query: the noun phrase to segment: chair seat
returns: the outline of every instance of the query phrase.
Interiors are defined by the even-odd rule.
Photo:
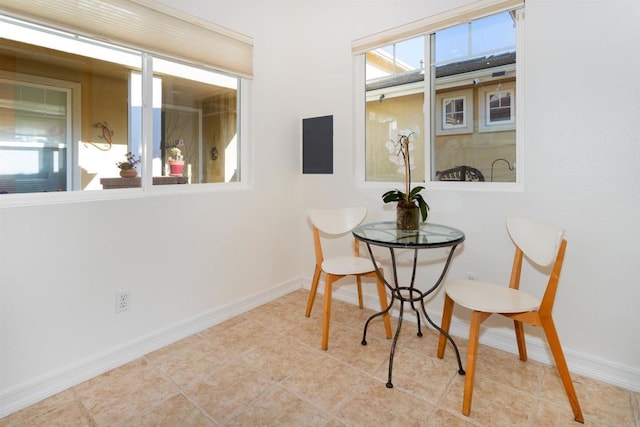
[[[515,313],[532,311],[538,309],[540,302],[538,299],[522,291],[489,283],[465,279],[448,281],[445,286],[445,291],[456,303],[473,310],[490,313]]]
[[[372,259],[352,256],[338,256],[325,259],[322,263],[322,270],[326,273],[337,275],[350,275],[367,273],[375,270],[371,260]]]

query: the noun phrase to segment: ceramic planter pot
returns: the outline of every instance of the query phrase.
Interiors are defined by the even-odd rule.
[[[176,160],[174,161],[169,161],[170,173],[171,176],[183,176],[184,160]]]
[[[134,168],[130,168],[132,169],[121,169],[120,172],[120,176],[124,178],[135,178],[137,175],[137,170]]]

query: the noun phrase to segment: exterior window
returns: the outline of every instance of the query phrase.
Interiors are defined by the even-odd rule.
[[[480,96],[483,102],[479,118],[479,132],[491,132],[515,130],[515,87],[513,83],[501,85],[494,87],[485,87],[480,92]]]
[[[487,99],[487,108],[488,112],[487,119],[487,125],[496,124],[500,124],[506,122],[512,122],[513,118],[511,106],[511,92],[507,91],[501,92],[493,92],[488,94]]]
[[[443,129],[454,129],[462,127],[465,127],[466,120],[465,111],[466,97],[461,97],[459,98],[445,98],[443,101],[444,106],[443,107],[444,112],[442,125]]]
[[[465,90],[451,91],[436,94],[436,103],[435,107],[436,121],[436,135],[452,135],[469,134],[473,133],[474,127],[474,101],[473,90],[469,89],[463,89]]]
[[[157,57],[145,62],[146,53],[85,38],[6,17],[0,15],[0,193],[28,193],[142,187],[143,174],[152,176],[153,185],[188,184],[240,181],[238,99],[241,78]],[[147,115],[143,114],[143,76],[149,76],[153,90],[152,136],[142,137]],[[142,161],[135,166],[137,178],[122,178],[117,163],[125,161],[129,152]],[[144,64],[152,64],[152,72],[147,74]],[[144,158],[144,153],[150,153],[151,160]]]
[[[400,49],[401,42],[366,52],[366,146],[365,181],[401,181],[401,175],[389,166],[388,153],[381,141],[393,140],[399,132],[414,132],[414,146],[412,154],[416,162],[412,175],[413,181],[419,182],[421,176],[426,181],[471,181],[516,182],[517,141],[516,136],[516,51],[518,11],[506,11],[437,31],[410,40],[412,49]],[[394,64],[425,64],[424,57],[428,58],[428,67],[403,68]]]

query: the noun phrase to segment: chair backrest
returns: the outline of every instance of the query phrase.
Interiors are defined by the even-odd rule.
[[[536,223],[520,217],[511,216],[506,219],[507,230],[514,242],[522,251],[527,257],[540,266],[549,266],[554,262],[564,236],[564,230]]]
[[[307,213],[309,219],[314,227],[325,233],[334,235],[347,233],[360,224],[364,219],[367,213],[367,207],[351,207],[349,208],[321,209],[310,209]]]

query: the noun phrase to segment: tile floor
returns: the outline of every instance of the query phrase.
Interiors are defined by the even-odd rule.
[[[394,364],[393,389],[385,388],[390,341],[385,339],[381,321],[371,322],[367,347],[360,344],[363,322],[372,312],[338,301],[334,301],[329,350],[320,351],[321,317],[321,297],[317,299],[311,318],[303,317],[308,291],[300,290],[111,371],[0,420],[1,426],[369,426],[577,426],[555,369],[534,361],[520,362],[516,356],[484,346],[480,348],[471,417],[460,414],[464,377],[458,375],[454,352],[449,346],[443,360],[436,358],[437,334],[428,328],[422,337],[416,337],[416,324],[404,321]],[[640,394],[578,376],[572,375],[587,426],[640,426],[639,408]],[[466,354],[466,341],[457,338],[464,361]]]

